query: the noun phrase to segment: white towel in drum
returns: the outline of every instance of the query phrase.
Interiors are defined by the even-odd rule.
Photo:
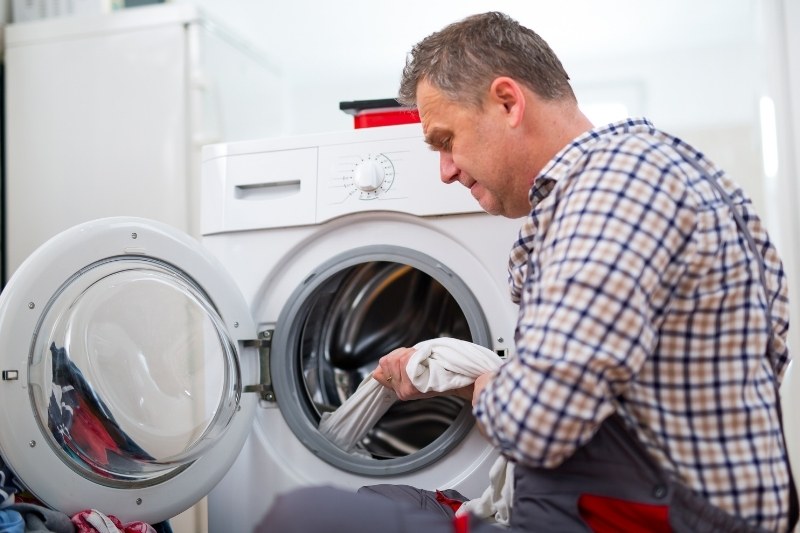
[[[406,371],[415,387],[422,392],[454,390],[471,384],[482,374],[496,370],[502,364],[502,360],[491,350],[482,346],[469,342],[451,338],[438,338],[418,343],[413,347],[417,349],[407,363]]]
[[[353,394],[335,411],[323,414],[318,428],[321,434],[329,439],[337,446],[348,453],[352,452],[356,446],[398,398],[394,391],[384,386],[374,379],[371,372],[362,382]]]
[[[450,338],[438,338],[418,343],[414,346],[416,350],[407,364],[406,372],[414,385],[422,392],[437,391],[442,392],[463,387],[473,383],[478,376],[496,370],[503,362],[492,350],[469,342]],[[397,399],[396,394],[373,379],[370,373],[351,396],[334,413],[324,413],[319,427],[319,431],[344,451],[351,452]],[[500,456],[490,469],[490,485],[479,498],[465,502],[459,510],[459,515],[467,512],[508,526],[513,490],[513,464]]]
[[[439,338],[420,342],[414,346],[415,350],[406,367],[406,372],[414,385],[422,392],[437,391],[442,392],[463,387],[474,382],[479,375],[497,369],[502,363],[501,359],[490,349],[465,341],[449,338]],[[352,396],[345,401],[335,412],[323,414],[319,427],[320,432],[344,451],[351,452],[397,399],[396,394],[373,379],[371,373],[363,381]]]

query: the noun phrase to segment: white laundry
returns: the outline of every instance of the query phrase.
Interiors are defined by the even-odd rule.
[[[394,391],[380,384],[370,373],[362,382],[357,389],[336,411],[323,414],[318,428],[321,434],[325,436],[340,448],[348,453],[353,451],[356,446],[398,398]]]
[[[416,350],[406,365],[406,371],[410,379],[417,389],[422,392],[437,391],[447,391],[467,386],[474,382],[477,377],[485,373],[494,371],[501,366],[502,360],[491,350],[482,346],[469,342],[451,338],[439,338],[421,342],[413,346]]]
[[[439,338],[421,342],[413,346],[416,350],[407,364],[406,371],[412,383],[422,392],[437,391],[442,392],[459,388],[473,383],[479,375],[497,369],[502,362],[494,352],[484,347],[465,341],[449,338]],[[353,395],[349,398],[334,412],[323,414],[318,430],[344,451],[351,452],[397,399],[395,392],[385,387],[372,378],[371,373],[362,382]]]
[[[464,502],[456,512],[457,516],[469,513],[495,522],[501,525],[510,526],[510,512],[513,498],[514,476],[513,471],[515,465],[501,455],[490,468],[490,485],[479,498]]]
[[[104,514],[94,509],[92,509],[84,515],[85,521],[97,531],[101,533],[121,533],[112,520]]]
[[[500,367],[502,361],[493,351],[470,342],[449,338],[438,338],[418,343],[414,346],[416,350],[407,364],[406,372],[414,385],[422,392],[437,391],[441,392],[461,388],[474,382],[477,377]],[[370,373],[359,386],[354,394],[343,403],[334,413],[324,413],[319,426],[320,432],[345,451],[351,452],[396,400],[396,394],[376,381]],[[500,456],[490,469],[490,485],[479,498],[465,502],[459,510],[459,515],[467,512],[508,526],[513,492],[513,464]]]
[[[0,469],[0,508],[6,507],[15,504],[15,495],[12,491],[10,493],[2,489],[6,484],[6,476],[4,471]],[[5,487],[8,488],[11,490],[9,487]]]

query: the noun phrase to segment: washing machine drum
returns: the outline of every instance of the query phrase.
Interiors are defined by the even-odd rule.
[[[73,228],[46,243],[19,268],[0,297],[0,455],[33,495],[46,504],[69,515],[91,506],[123,520],[160,521],[179,513],[204,496],[227,470],[246,436],[253,408],[242,410],[242,374],[237,355],[238,341],[255,335],[244,301],[223,270],[197,242],[165,225],[140,219],[116,218],[96,221]]]

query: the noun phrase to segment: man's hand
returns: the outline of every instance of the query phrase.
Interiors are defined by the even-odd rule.
[[[373,374],[374,379],[386,387],[393,389],[400,400],[411,400],[444,395],[455,395],[470,401],[473,396],[473,386],[469,385],[461,388],[443,392],[432,391],[425,393],[420,392],[411,381],[406,372],[406,367],[410,359],[415,352],[415,348],[398,348],[381,358],[378,365]]]

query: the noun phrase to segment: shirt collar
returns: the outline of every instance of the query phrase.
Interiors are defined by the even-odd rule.
[[[644,118],[629,118],[624,120],[591,129],[577,137],[558,152],[546,165],[534,181],[529,194],[531,204],[533,208],[548,195],[555,185],[559,178],[565,176],[582,155],[589,151],[592,146],[601,139],[620,134],[653,133],[655,129],[652,123]]]

